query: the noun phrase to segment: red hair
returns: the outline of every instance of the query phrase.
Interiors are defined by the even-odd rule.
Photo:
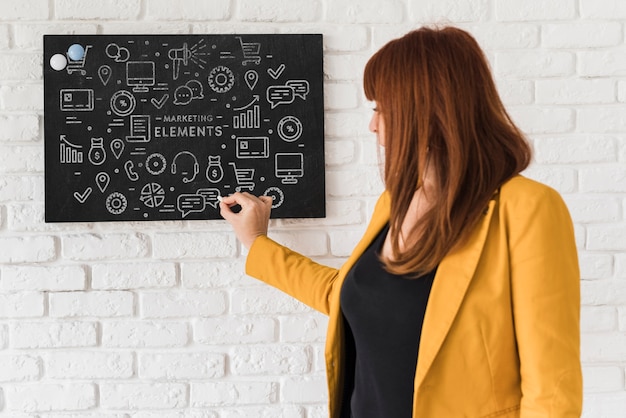
[[[531,150],[523,134],[514,124],[505,109],[497,92],[486,58],[475,39],[465,31],[452,27],[439,29],[421,28],[389,42],[370,58],[364,70],[364,89],[367,99],[374,100],[384,124],[385,157],[384,182],[391,199],[390,236],[394,258],[382,260],[392,273],[416,276],[433,270],[450,250],[465,239],[477,223],[492,196],[504,182],[527,167],[531,158]],[[430,208],[417,222],[404,249],[400,250],[400,230],[415,192],[422,184],[426,163],[431,166],[435,176],[434,188],[427,193]]]

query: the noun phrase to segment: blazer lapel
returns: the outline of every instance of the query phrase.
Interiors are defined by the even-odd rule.
[[[432,364],[455,318],[475,271],[484,246],[495,204],[495,200],[491,199],[487,212],[470,237],[467,243],[460,248],[454,250],[443,259],[438,267],[429,298],[422,329],[415,380],[415,388],[420,385]]]

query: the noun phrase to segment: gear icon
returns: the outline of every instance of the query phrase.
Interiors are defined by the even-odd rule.
[[[208,81],[210,88],[214,91],[218,93],[224,93],[229,91],[233,86],[235,81],[235,77],[232,71],[227,67],[221,65],[216,67],[211,70],[208,77]]]
[[[165,157],[159,153],[153,153],[147,157],[145,165],[146,169],[150,174],[154,175],[158,175],[164,172],[166,168],[167,164]]]
[[[266,189],[263,195],[272,197],[272,204],[271,208],[274,209],[280,207],[284,201],[284,194],[282,190],[277,187],[268,187],[270,188]]]
[[[125,196],[121,193],[117,192],[113,192],[107,197],[105,205],[107,210],[112,214],[117,215],[121,214],[126,210],[127,206],[127,200]]]

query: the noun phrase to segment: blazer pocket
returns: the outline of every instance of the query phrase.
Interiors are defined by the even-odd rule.
[[[516,406],[506,408],[486,415],[481,416],[480,418],[492,418],[496,417],[503,418],[518,418],[520,415],[520,405],[516,405]]]

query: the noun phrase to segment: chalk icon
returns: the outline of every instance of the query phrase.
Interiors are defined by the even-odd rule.
[[[154,86],[155,82],[155,63],[151,61],[126,61],[126,78],[128,87],[132,87],[132,91],[135,93],[146,93],[149,91],[149,87]]]
[[[158,183],[149,183],[143,186],[140,192],[139,200],[147,207],[152,208],[156,208],[162,205],[165,200],[165,191],[163,187]]]
[[[93,190],[91,187],[87,187],[82,193],[80,193],[76,191],[73,195],[77,201],[81,204],[84,204],[91,194]]]
[[[260,105],[258,104],[260,96],[255,94],[252,101],[246,105],[242,107],[238,108],[233,108],[233,112],[239,112],[233,116],[233,128],[238,129],[259,128],[261,119],[260,116]]]
[[[136,100],[134,96],[129,92],[125,90],[120,90],[113,94],[110,100],[110,104],[112,111],[120,117],[124,117],[130,115],[135,110],[136,104]]]
[[[229,91],[234,85],[235,79],[234,73],[228,67],[220,65],[221,66],[214,67],[210,72],[208,78],[208,83],[210,88],[214,91],[218,93],[225,93]]]
[[[172,60],[173,80],[177,80],[179,77],[181,64],[186,67],[191,62],[195,63],[199,68],[204,69],[207,62],[203,57],[210,54],[202,51],[207,47],[205,39],[201,39],[201,40],[189,48],[186,42],[181,48],[176,48],[168,50],[168,57]]]
[[[189,183],[195,180],[196,177],[199,172],[199,165],[197,159],[195,155],[188,151],[181,151],[175,155],[172,161],[171,168],[171,173],[175,174],[179,173],[183,175],[182,179],[183,183]],[[180,170],[177,166],[176,162],[180,157],[186,155],[191,159],[193,166],[192,171],[186,170]]]
[[[277,126],[277,130],[279,137],[283,140],[287,142],[292,142],[296,141],[301,137],[302,131],[302,123],[298,118],[294,116],[289,115],[282,118],[279,122]]]
[[[160,99],[152,98],[151,99],[151,104],[157,108],[158,110],[162,109],[165,104],[168,100],[169,98],[169,94],[164,94]]]
[[[103,65],[99,67],[98,71],[98,75],[100,79],[105,87],[108,83],[112,75],[112,70],[110,66],[107,65]]]
[[[108,212],[115,215],[120,215],[126,210],[127,206],[127,199],[122,193],[118,192],[113,192],[107,197],[105,202],[105,206]]]
[[[139,180],[139,176],[136,171],[134,165],[133,161],[129,160],[124,164],[124,169],[129,180],[134,182],[135,181]]]
[[[275,153],[275,177],[281,179],[281,184],[297,184],[299,178],[304,176],[303,155],[302,153]]]
[[[130,118],[130,135],[125,138],[127,142],[131,142],[135,143],[140,142],[150,142],[151,138],[151,119],[150,115],[132,115]]]
[[[116,159],[120,158],[125,148],[125,142],[118,138],[111,141],[110,147]]]
[[[125,62],[130,58],[130,53],[128,49],[124,47],[121,47],[115,43],[111,43],[107,45],[105,51],[107,56],[112,59],[116,62],[120,63]]]
[[[222,180],[224,176],[224,172],[221,163],[221,156],[218,155],[214,156],[208,156],[208,165],[206,171],[206,178],[212,183],[218,183]]]
[[[215,188],[201,188],[196,191],[196,194],[203,196],[205,200],[205,204],[209,205],[215,209],[216,209],[219,204],[221,198],[221,194],[219,189]]]
[[[67,140],[66,135],[60,135],[60,150],[59,148],[60,162],[62,164],[79,164],[83,162],[83,147],[72,143]]]
[[[65,112],[72,111],[93,111],[94,107],[94,89],[83,89],[77,88],[75,89],[60,89],[60,110]]]
[[[242,159],[260,159],[269,157],[269,138],[260,136],[258,137],[236,137],[236,157]]]
[[[272,203],[271,208],[274,209],[280,207],[283,203],[285,198],[284,193],[280,188],[276,187],[268,187],[270,188],[266,189],[263,195],[268,196],[272,198]]]
[[[257,72],[254,70],[248,70],[244,75],[244,79],[250,90],[254,90],[255,87],[258,82],[259,77]]]
[[[167,165],[167,161],[163,155],[159,153],[153,153],[146,158],[145,167],[148,172],[153,175],[157,175],[162,174],[165,170]]]
[[[106,152],[104,148],[104,139],[101,137],[97,138],[91,138],[91,144],[90,149],[88,155],[88,160],[94,165],[102,165],[106,160]]]
[[[275,80],[276,80],[281,76],[284,71],[286,67],[284,63],[283,63],[275,70],[271,68],[268,68],[267,71],[270,76],[271,77]]]
[[[72,60],[69,53],[66,54],[68,59],[67,65],[66,69],[68,74],[71,74],[78,71],[82,75],[86,75],[86,70],[84,69],[88,51],[92,47],[91,45],[87,45],[84,50],[84,52],[81,57],[77,60]]]
[[[104,172],[99,172],[96,176],[95,178],[96,184],[102,193],[104,193],[110,183],[110,177],[108,173]]]
[[[245,189],[251,192],[255,189],[255,184],[253,180],[255,171],[256,170],[248,168],[242,169],[243,168],[238,168],[234,162],[230,162],[229,165],[231,165],[233,168],[238,186],[234,189],[238,192]]]
[[[242,65],[246,66],[249,63],[253,63],[257,65],[261,62],[260,52],[261,44],[256,42],[244,42],[242,37],[236,37],[239,39],[243,54],[243,58]]]

